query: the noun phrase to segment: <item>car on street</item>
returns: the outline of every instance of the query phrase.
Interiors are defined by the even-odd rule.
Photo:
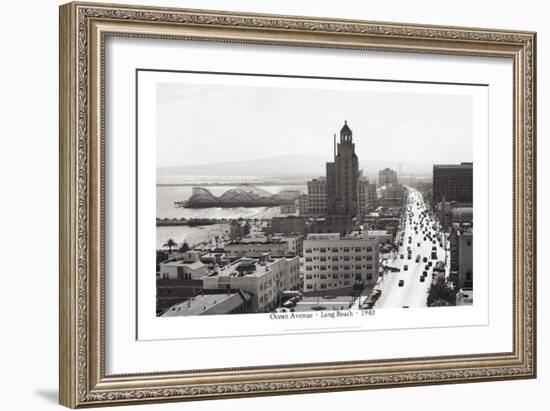
[[[423,276],[420,276],[420,282],[425,282],[425,278],[427,277]]]
[[[408,270],[408,265],[404,265],[404,266],[403,270],[406,271]]]
[[[404,255],[402,254],[400,254],[400,259],[404,259]]]
[[[403,287],[404,283],[404,280],[400,280],[398,284],[399,287]]]
[[[428,260],[428,258],[427,257],[423,257],[423,261],[425,264]]]

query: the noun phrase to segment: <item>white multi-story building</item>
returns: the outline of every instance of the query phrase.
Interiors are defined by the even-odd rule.
[[[375,284],[378,279],[378,238],[365,235],[352,237],[341,237],[336,232],[327,234],[309,234],[304,242],[304,291],[308,292],[349,287],[356,283],[360,283],[366,286]]]
[[[264,259],[242,258],[222,268],[216,273],[203,278],[203,289],[208,290],[243,290],[252,296],[251,305],[252,312],[258,313],[271,311],[278,306],[283,291],[298,290],[299,284],[299,257],[290,257],[292,258]]]

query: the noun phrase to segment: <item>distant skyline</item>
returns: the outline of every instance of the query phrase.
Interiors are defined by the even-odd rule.
[[[473,128],[472,98],[465,95],[313,89],[159,83],[157,87],[157,167],[181,167],[296,155],[331,158],[333,151],[333,133],[338,134],[346,119],[352,131],[357,154],[361,163],[369,159],[388,162],[457,163],[473,160]],[[284,164],[288,168],[293,164]]]

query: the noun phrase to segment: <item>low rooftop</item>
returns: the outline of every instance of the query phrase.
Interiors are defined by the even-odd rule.
[[[227,314],[244,304],[249,296],[243,292],[232,292],[234,293],[214,294],[204,294],[193,297],[188,300],[170,307],[161,317],[200,315]]]
[[[337,233],[320,233],[308,234],[307,239],[309,241],[339,241],[362,240],[377,240],[376,236],[370,235],[369,233],[357,231],[355,231],[344,237]]]
[[[265,238],[261,238],[258,237],[254,238],[244,238],[238,241],[232,241],[226,244],[226,246],[231,245],[248,245],[252,244],[263,245],[269,245],[282,244],[286,242],[281,239],[282,238],[270,238],[272,239]]]
[[[451,169],[472,169],[473,167],[473,163],[471,162],[462,162],[459,164],[434,164],[434,170],[435,168],[444,169],[444,168]]]
[[[281,260],[285,260],[289,261],[298,257],[293,257],[285,258],[287,257],[263,259],[243,257],[221,268],[216,272],[207,276],[211,278],[214,277],[261,277],[271,270],[272,265]]]
[[[186,267],[193,270],[201,268],[205,266],[200,260],[192,262],[186,262],[182,260],[177,260],[179,261],[172,261],[165,263],[161,263],[165,266],[172,267]]]

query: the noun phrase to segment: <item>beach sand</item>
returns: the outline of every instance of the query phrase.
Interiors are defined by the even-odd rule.
[[[216,236],[220,236],[225,233],[226,230],[229,230],[229,224],[216,224],[212,225],[192,227],[187,226],[157,227],[157,249],[163,249],[163,245],[170,239],[174,240],[178,244],[178,248],[183,242],[187,242],[191,248],[202,243],[208,242],[215,239]]]

